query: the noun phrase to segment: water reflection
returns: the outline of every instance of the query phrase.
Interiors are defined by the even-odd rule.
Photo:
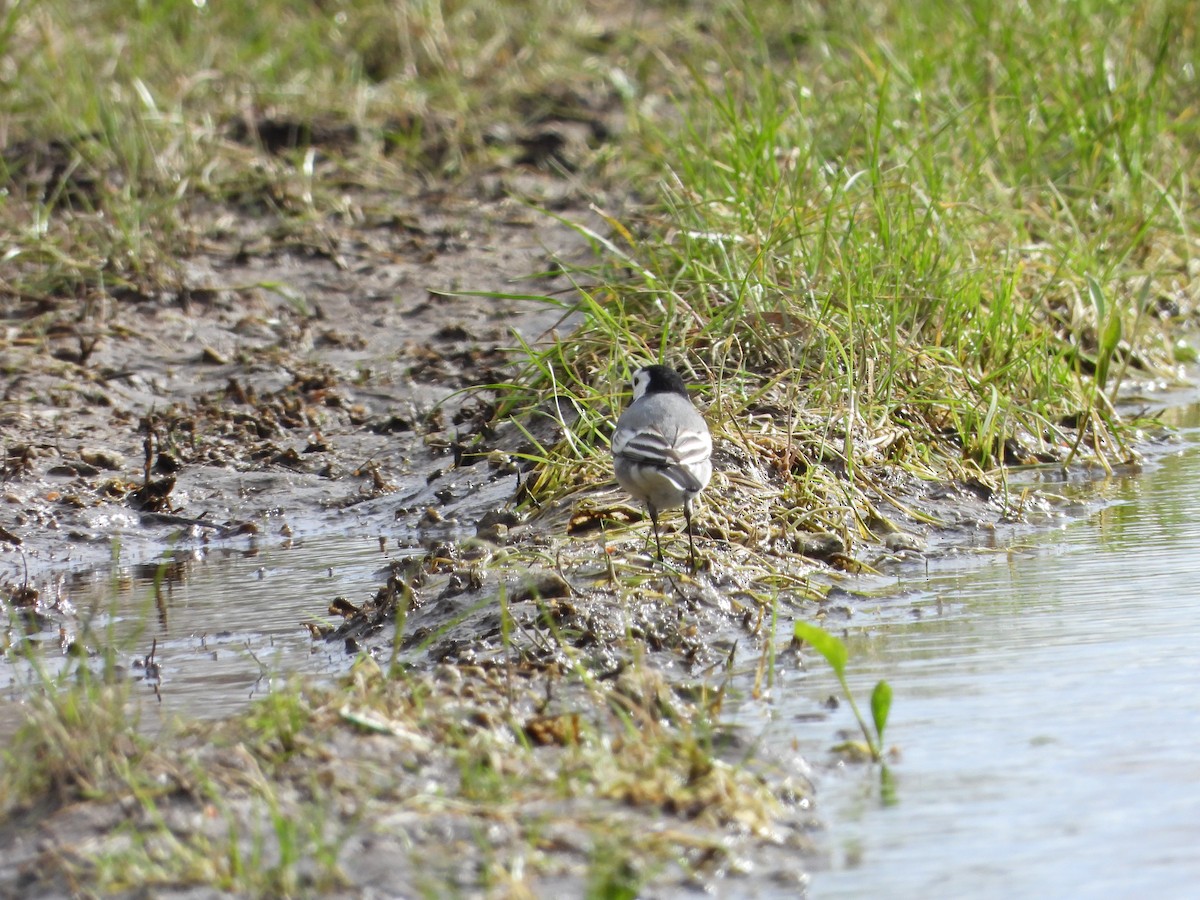
[[[1200,656],[1195,652],[1200,616],[1200,446],[1154,460],[1138,478],[1115,478],[1104,488],[1111,502],[1090,519],[1024,539],[1021,550],[964,568],[960,561],[931,561],[928,572],[906,573],[898,580],[914,618],[850,636],[853,679],[864,695],[877,678],[889,679],[896,693],[889,742],[900,746],[903,759],[893,767],[899,803],[882,805],[875,777],[861,769],[828,767],[817,774],[819,808],[828,825],[829,869],[813,875],[812,897],[1177,896],[1200,876],[1196,837],[1200,822],[1200,691]],[[806,681],[820,693],[835,693],[831,678],[817,672]],[[833,725],[849,728],[840,711]]]

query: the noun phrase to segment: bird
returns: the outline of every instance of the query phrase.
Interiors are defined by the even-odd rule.
[[[646,504],[652,523],[660,563],[663,559],[658,523],[659,514],[664,510],[682,507],[687,527],[691,569],[696,571],[696,558],[692,528],[692,503],[709,482],[712,474],[712,440],[707,424],[690,399],[686,384],[675,370],[665,365],[648,365],[634,373],[632,401],[618,419],[611,443],[616,479],[625,491]]]

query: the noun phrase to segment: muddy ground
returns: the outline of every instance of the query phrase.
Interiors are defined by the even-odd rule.
[[[395,502],[376,511],[381,535],[415,531],[436,506],[444,519],[458,515],[454,502],[470,496],[468,517],[478,512],[477,484],[504,477],[493,470],[476,478],[442,477],[456,465],[455,451],[489,419],[488,398],[459,394],[464,388],[507,380],[516,335],[535,343],[563,324],[563,310],[547,304],[458,295],[454,291],[569,295],[566,276],[529,277],[588,259],[587,244],[575,231],[514,201],[469,199],[435,194],[411,198],[368,198],[377,220],[326,232],[323,247],[274,237],[280,223],[267,219],[252,222],[215,210],[194,228],[206,237],[180,266],[180,284],[157,295],[33,306],[10,296],[4,301],[0,364],[3,368],[3,581],[11,587],[55,568],[91,566],[111,560],[116,542],[121,561],[140,562],[177,538],[211,540],[267,529],[301,534],[327,528],[331,513],[385,495]],[[566,212],[584,222],[590,214],[582,207]]]

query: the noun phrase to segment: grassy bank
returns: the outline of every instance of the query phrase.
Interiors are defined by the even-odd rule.
[[[658,194],[646,214],[616,223],[598,284],[584,290],[587,325],[534,357],[526,376],[537,400],[553,385],[571,397],[582,424],[543,457],[539,496],[547,501],[604,476],[606,436],[622,400],[616,394],[638,364],[663,358],[689,372],[727,446],[768,468],[770,491],[758,494],[752,532],[768,543],[799,530],[837,531],[851,546],[890,528],[879,508],[898,468],[920,480],[1003,482],[1005,466],[1086,461],[1104,466],[1129,459],[1131,427],[1113,409],[1125,376],[1167,376],[1194,354],[1173,336],[1195,308],[1197,148],[1194,3],[1098,4],[1032,11],[1009,4],[856,5],[853,10],[773,9],[754,13],[724,7],[706,58],[676,69],[677,119],[647,123],[642,147],[659,166]],[[716,478],[720,510],[745,507],[736,466],[731,479]]]
[[[1196,182],[1200,141],[1196,2],[1072,3],[1032,12],[1019,3],[606,3],[64,3],[9,4],[0,31],[9,94],[3,124],[0,297],[26,346],[67,322],[80,336],[75,362],[85,371],[93,342],[129,325],[111,311],[146,301],[188,306],[187,258],[201,247],[234,257],[268,248],[330,257],[369,228],[419,229],[397,210],[397,196],[513,197],[585,228],[598,249],[594,265],[576,270],[577,294],[543,300],[582,313],[578,328],[514,356],[514,379],[498,391],[500,413],[534,436],[523,448],[525,496],[510,541],[431,551],[406,584],[389,585],[378,620],[416,629],[440,599],[479,595],[461,619],[380,665],[365,659],[337,689],[291,684],[237,720],[152,741],[141,736],[119,673],[96,664],[44,682],[0,772],[0,836],[51,821],[63,841],[21,863],[63,890],[202,885],[262,897],[355,889],[381,857],[394,861],[379,880],[429,894],[535,895],[563,884],[598,897],[634,896],[645,884],[702,885],[773,848],[794,869],[806,848],[805,779],[753,766],[755,743],[723,719],[723,703],[770,696],[774,667],[799,658],[776,627],[814,612],[813,556],[847,569],[867,566],[860,549],[941,520],[921,499],[921,485],[949,483],[1018,516],[1004,492],[1005,467],[1038,463],[1111,465],[1132,455],[1136,424],[1115,413],[1115,394],[1130,373],[1171,376],[1192,354],[1175,337],[1197,304]],[[707,573],[677,582],[640,564],[646,524],[610,483],[607,439],[634,367],[660,358],[687,372],[718,440],[717,472],[698,513]],[[553,393],[562,413],[557,432],[529,423]],[[509,590],[530,568],[543,573],[535,589]],[[444,636],[437,665],[420,655]]]

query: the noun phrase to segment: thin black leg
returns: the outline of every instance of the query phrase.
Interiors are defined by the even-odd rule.
[[[689,553],[691,570],[693,574],[697,571],[697,560],[694,545],[692,529],[691,510],[691,506],[690,502],[685,502],[683,508],[687,530],[689,541]]]
[[[656,509],[652,505],[647,504],[652,522],[654,535],[655,536],[657,552],[659,561],[663,563],[663,553],[661,548],[661,544],[658,525],[658,517]]]

